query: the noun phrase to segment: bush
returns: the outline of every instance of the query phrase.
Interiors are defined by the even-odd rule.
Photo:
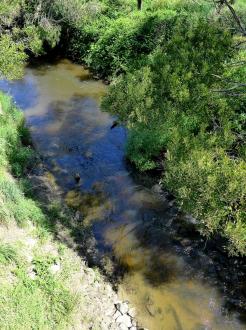
[[[23,69],[25,61],[27,58],[26,54],[24,52],[24,45],[22,42],[18,43],[15,43],[12,38],[8,35],[0,35],[0,76],[4,76],[9,79],[18,78],[20,78],[23,74]]]
[[[0,75],[9,79],[17,79],[22,78],[24,66],[29,55],[35,56],[40,55],[45,53],[46,49],[54,48],[59,43],[61,28],[52,16],[53,12],[54,3],[51,5],[50,1],[42,1],[42,4],[36,0],[24,1],[26,0],[21,0],[7,1],[5,0],[0,2]]]
[[[128,17],[121,17],[116,20],[113,20],[102,35],[97,42],[92,44],[87,61],[88,65],[99,74],[103,76],[111,76],[114,74],[118,74],[141,65],[141,62],[145,60],[145,55],[149,54],[160,42],[169,38],[170,31],[171,27],[174,23],[175,17],[175,11],[157,12],[151,13],[135,13]]]
[[[0,243],[0,264],[4,264],[5,265],[11,262],[16,262],[17,260],[17,253],[15,249],[10,245],[5,243]]]
[[[245,256],[246,250],[246,215],[245,211],[246,207],[245,200],[246,172],[246,166],[245,161],[238,159],[231,159],[224,150],[217,147],[211,148],[204,147],[204,141],[199,141],[197,138],[189,141],[184,148],[182,155],[170,151],[169,157],[166,162],[166,170],[163,182],[176,196],[183,209],[193,215],[199,222],[199,230],[208,237],[216,233],[220,233],[231,242],[229,250],[231,254],[238,253]]]
[[[129,136],[127,148],[128,157],[135,163],[140,170],[146,170],[161,165],[165,168],[163,183],[173,192],[183,209],[198,219],[200,232],[208,237],[218,233],[227,238],[230,243],[229,250],[231,254],[246,254],[245,182],[246,175],[244,138],[245,116],[244,111],[246,98],[242,90],[231,86],[233,81],[243,80],[246,70],[229,64],[244,56],[233,49],[233,38],[231,33],[214,20],[196,16],[191,20],[183,13],[176,21],[169,39],[162,43],[148,58],[148,64],[141,68],[117,79],[110,88],[109,93],[103,101],[103,108],[118,116],[120,120],[129,126]],[[237,93],[243,93],[235,99],[222,91],[232,88]]]
[[[2,116],[0,114],[0,139],[2,146],[0,153],[0,166],[6,163],[11,166],[12,172],[15,176],[21,176],[24,172],[25,168],[32,158],[34,154],[33,150],[28,146],[23,146],[22,141],[29,143],[29,137],[26,129],[24,125],[24,119],[23,115],[19,110],[15,108],[10,98],[0,93],[0,103],[2,106],[4,113]]]
[[[110,87],[110,91],[102,103],[103,108],[118,116],[120,120],[126,122],[131,130],[135,130],[134,137],[140,147],[138,154],[144,154],[144,145],[148,148],[145,142],[140,143],[142,130],[144,140],[148,131],[152,131],[154,142],[153,155],[167,147],[168,143],[176,139],[177,129],[182,131],[182,136],[197,134],[201,130],[212,129],[213,121],[218,121],[218,125],[222,124],[231,116],[231,112],[224,100],[218,97],[216,93],[211,96],[210,89],[216,89],[216,81],[212,74],[221,74],[223,70],[223,62],[226,57],[229,59],[231,55],[231,46],[232,39],[230,35],[209,22],[199,20],[189,24],[186,18],[182,18],[175,26],[173,37],[149,57],[149,65],[142,68],[119,79]],[[156,138],[157,130],[160,138]],[[139,131],[139,138],[135,138]],[[150,155],[148,151],[146,161]]]

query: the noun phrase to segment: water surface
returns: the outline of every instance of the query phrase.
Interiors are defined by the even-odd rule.
[[[245,329],[236,313],[229,314],[224,307],[224,297],[221,291],[204,278],[200,269],[189,264],[184,257],[186,250],[172,244],[170,237],[173,220],[176,216],[177,210],[161,199],[156,192],[135,180],[127,168],[124,157],[124,148],[126,140],[126,133],[123,127],[110,128],[114,119],[108,114],[100,111],[100,100],[106,92],[106,86],[100,81],[93,80],[87,70],[66,60],[61,60],[51,64],[43,63],[26,69],[25,77],[21,80],[10,83],[2,80],[0,88],[10,93],[24,112],[35,146],[44,159],[44,163],[50,176],[62,190],[66,203],[82,212],[85,223],[92,226],[100,251],[105,254],[113,253],[116,259],[127,269],[119,286],[119,293],[122,298],[128,300],[136,306],[139,319],[145,327],[151,330],[190,330],[213,329]],[[79,173],[81,180],[77,185],[74,178]],[[152,231],[153,218],[159,226]]]

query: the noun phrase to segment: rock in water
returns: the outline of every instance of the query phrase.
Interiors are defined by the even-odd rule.
[[[78,183],[80,182],[80,174],[78,173],[76,173],[74,177],[77,184]]]
[[[115,128],[118,124],[118,122],[116,121],[114,121],[111,127],[111,129]]]

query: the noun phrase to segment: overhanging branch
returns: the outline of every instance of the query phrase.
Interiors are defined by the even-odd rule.
[[[244,26],[243,23],[242,23],[240,18],[237,14],[235,10],[231,4],[230,1],[226,0],[218,0],[217,3],[221,6],[225,5],[228,8],[237,24],[241,32],[245,37],[246,35],[246,31]]]

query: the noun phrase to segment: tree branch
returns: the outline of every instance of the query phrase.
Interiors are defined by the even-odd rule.
[[[237,14],[233,7],[228,0],[219,0],[218,2],[221,6],[224,5],[228,8],[237,24],[242,33],[242,34],[246,36],[246,31],[240,18]]]

